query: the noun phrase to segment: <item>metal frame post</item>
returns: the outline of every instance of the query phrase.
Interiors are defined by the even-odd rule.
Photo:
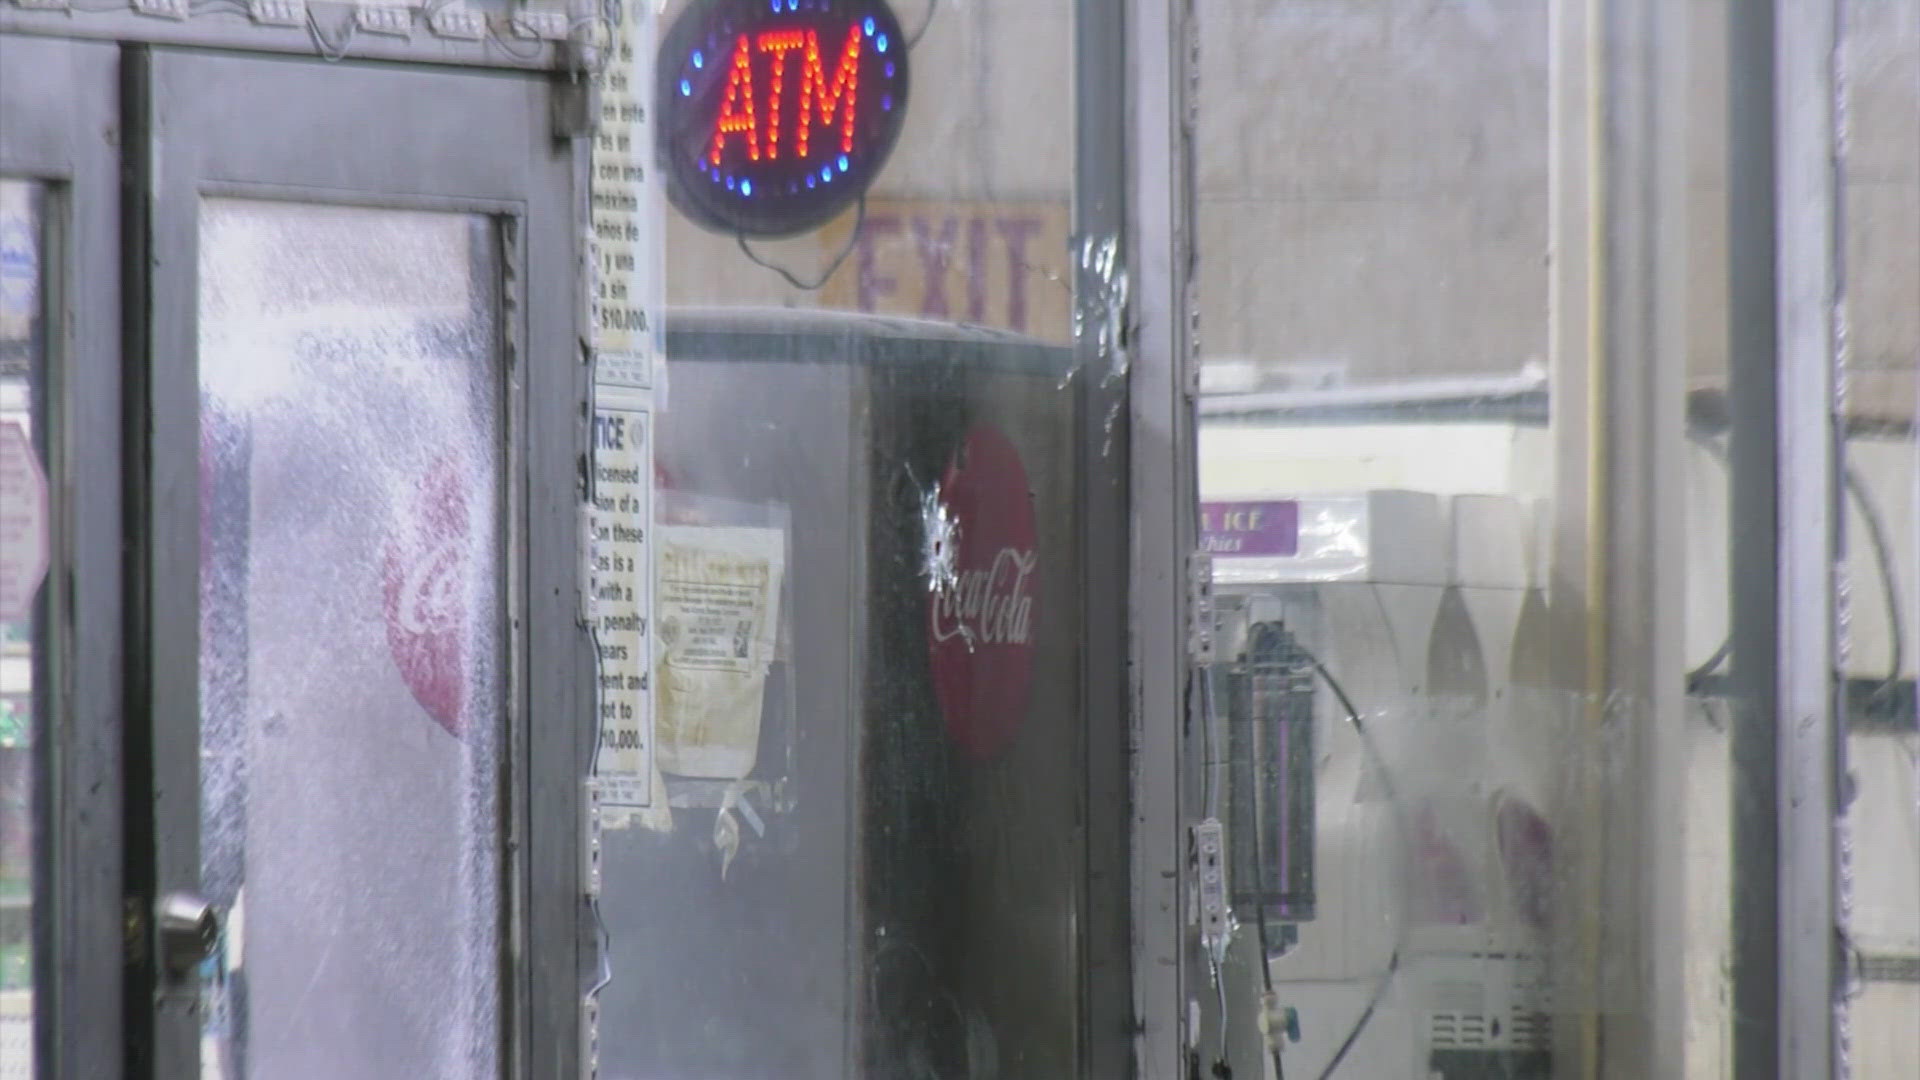
[[[1132,804],[1130,817],[1132,854],[1135,1075],[1148,1080],[1182,1076],[1186,934],[1184,922],[1179,766],[1185,703],[1186,562],[1196,540],[1197,458],[1193,420],[1190,319],[1191,133],[1188,58],[1192,13],[1187,0],[1133,0],[1127,5],[1125,78],[1129,101],[1124,130],[1128,203],[1125,217],[1128,263],[1134,279],[1130,379],[1130,567]]]

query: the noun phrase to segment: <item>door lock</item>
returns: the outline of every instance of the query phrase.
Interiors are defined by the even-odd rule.
[[[167,973],[176,978],[184,977],[215,952],[221,933],[221,918],[217,908],[198,896],[187,892],[170,892],[156,901],[155,918],[159,955]]]

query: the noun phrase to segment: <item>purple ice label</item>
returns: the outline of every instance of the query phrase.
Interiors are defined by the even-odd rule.
[[[1299,548],[1299,505],[1297,501],[1207,502],[1202,503],[1202,550],[1217,556],[1296,556]]]

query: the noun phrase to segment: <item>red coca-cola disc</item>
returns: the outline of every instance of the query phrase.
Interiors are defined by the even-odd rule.
[[[1040,616],[1040,572],[1032,491],[1019,453],[1004,432],[982,423],[969,431],[951,459],[940,483],[940,501],[956,528],[950,580],[929,572],[929,647],[935,693],[950,737],[974,761],[997,755],[1014,737],[1027,716]],[[939,552],[928,551],[930,567],[942,560]]]
[[[413,506],[406,509],[386,548],[383,572],[384,617],[391,656],[415,699],[433,720],[457,738],[464,732],[467,697],[469,611],[472,529],[465,477],[453,460],[440,460],[423,478]]]

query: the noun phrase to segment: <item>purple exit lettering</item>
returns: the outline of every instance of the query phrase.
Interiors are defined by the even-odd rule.
[[[876,311],[882,299],[899,295],[899,279],[881,272],[877,252],[887,240],[910,234],[921,274],[920,316],[935,318],[951,317],[951,304],[947,290],[947,279],[960,233],[960,218],[951,214],[937,219],[916,214],[905,220],[894,214],[873,214],[866,219],[856,240],[856,301],[861,311]],[[992,218],[991,231],[1005,247],[1008,273],[1007,326],[1014,331],[1026,331],[1029,317],[1027,252],[1030,241],[1043,230],[1043,223],[1035,217],[1008,216]],[[966,221],[966,320],[984,324],[988,315],[986,259],[991,238],[988,219],[979,218]]]

